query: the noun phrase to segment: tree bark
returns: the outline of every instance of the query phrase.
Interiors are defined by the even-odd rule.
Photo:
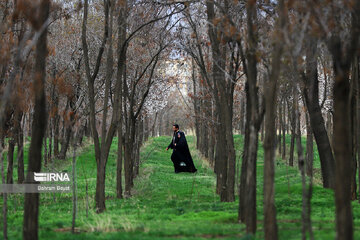
[[[122,178],[123,156],[123,114],[122,108],[123,104],[123,87],[124,81],[122,81],[124,74],[124,72],[126,57],[125,51],[122,50],[124,44],[126,39],[126,35],[127,21],[126,17],[127,1],[125,1],[125,5],[119,7],[119,13],[117,21],[118,27],[118,32],[117,55],[118,60],[117,71],[117,79],[120,83],[119,88],[119,118],[118,133],[117,168],[117,198],[123,198]]]
[[[46,108],[45,87],[46,67],[47,45],[47,26],[41,34],[36,45],[35,62],[35,72],[33,84],[35,89],[34,96],[34,112],[30,148],[29,147],[28,170],[26,180],[27,184],[34,182],[33,173],[41,171],[41,160],[42,156],[41,152],[43,139],[45,133],[47,118]],[[39,201],[40,193],[25,193],[24,210],[23,239],[28,240],[38,240],[38,225]],[[38,19],[40,26],[46,24],[49,14],[50,4],[50,0],[41,0]]]
[[[7,159],[8,163],[7,172],[7,179],[6,183],[8,184],[12,184],[13,182],[13,161],[14,157],[15,139],[12,137],[11,137],[8,142],[8,148]]]
[[[311,176],[313,175],[313,161],[314,157],[313,146],[313,135],[308,114],[307,112],[306,117],[306,126],[307,132],[306,151],[306,165],[305,169],[306,171],[306,175],[310,177]]]
[[[242,166],[247,168],[241,170],[241,183],[239,207],[239,218],[245,222],[247,233],[255,234],[257,226],[256,201],[256,167],[258,143],[258,136],[264,113],[259,107],[259,101],[257,81],[257,59],[256,55],[257,43],[257,32],[255,26],[256,26],[257,18],[256,1],[252,1],[246,3],[247,33],[247,41],[246,58],[244,54],[241,56],[247,78],[245,85],[247,107],[246,112],[247,118],[244,149],[244,155]]]
[[[17,151],[18,169],[17,168],[18,174],[18,182],[19,184],[24,182],[25,177],[24,174],[24,146],[23,148],[24,142],[23,129],[21,125],[21,120],[20,118],[18,119],[19,123],[17,138],[17,147],[18,145]]]
[[[208,26],[208,32],[211,44],[212,56],[212,62],[213,96],[214,96],[219,123],[217,124],[216,137],[218,143],[216,146],[216,155],[218,166],[216,166],[217,184],[220,195],[220,200],[224,202],[229,202],[234,201],[235,161],[235,155],[232,130],[232,91],[230,91],[228,86],[224,71],[226,64],[226,58],[227,50],[222,31],[220,30],[223,26],[224,22],[219,23],[216,27],[213,23],[215,17],[214,1],[206,1]],[[228,2],[224,1],[226,12],[228,9]]]
[[[321,109],[319,102],[318,72],[317,67],[318,63],[316,55],[317,49],[317,41],[310,37],[309,44],[307,49],[306,58],[306,75],[304,93],[306,103],[310,118],[311,127],[313,131],[314,135],[316,141],[320,159],[322,176],[323,180],[323,186],[326,188],[334,188],[335,184],[335,162],[333,157],[332,150],[325,126],[324,120],[322,116]]]
[[[358,91],[356,71],[356,65],[357,63],[354,57],[354,61],[352,65],[350,85],[350,114],[351,130],[350,128],[351,134],[351,144],[352,152],[351,150],[352,155],[351,166],[351,187],[350,185],[351,193],[351,200],[356,200],[357,198],[357,183],[356,179],[357,167],[357,141],[358,141],[357,137],[356,130],[358,126],[356,126],[357,120],[356,110],[357,106],[357,102],[356,102]]]
[[[351,165],[352,157],[350,119],[350,91],[349,76],[350,66],[353,59],[354,49],[357,49],[359,37],[360,18],[357,13],[360,9],[360,3],[356,2],[353,13],[352,14],[351,43],[346,50],[345,55],[343,51],[343,43],[339,35],[333,36],[329,44],[329,49],[332,54],[335,79],[333,90],[334,102],[334,145],[333,143],[336,163],[335,182],[336,227],[338,239],[353,239],[353,220],[351,204]]]
[[[271,64],[271,71],[265,93],[265,129],[264,152],[264,227],[265,239],[278,239],[278,232],[276,216],[275,197],[275,184],[274,180],[275,176],[275,152],[276,146],[274,145],[276,134],[275,121],[276,117],[277,91],[278,79],[280,75],[281,65],[281,59],[283,51],[283,36],[282,32],[286,22],[286,12],[284,4],[284,0],[279,0],[279,17],[276,29],[275,30],[279,37],[277,40],[273,50]],[[279,117],[282,123],[283,137],[285,135],[284,118],[283,120],[280,113]],[[284,143],[283,150],[283,159],[285,154],[285,145]],[[283,114],[285,117],[285,109],[283,106]],[[285,143],[285,137],[282,142]]]

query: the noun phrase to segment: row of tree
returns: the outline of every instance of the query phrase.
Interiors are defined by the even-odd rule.
[[[319,153],[323,186],[334,190],[335,194],[337,237],[341,239],[353,239],[353,230],[351,200],[357,199],[356,188],[356,177],[359,160],[359,71],[359,17],[357,13],[360,9],[359,2],[329,1],[208,1],[194,2],[183,14],[186,20],[181,26],[179,36],[182,40],[179,47],[192,60],[193,84],[193,101],[195,116],[195,127],[197,138],[197,148],[209,161],[217,175],[217,192],[220,196],[221,201],[235,201],[234,193],[236,174],[236,163],[233,138],[234,127],[244,134],[244,148],[242,153],[241,172],[239,191],[239,221],[244,222],[248,233],[255,234],[257,228],[256,203],[256,170],[259,133],[264,146],[264,225],[266,239],[278,239],[277,231],[274,180],[276,145],[284,160],[286,156],[286,133],[291,132],[290,149],[288,165],[293,166],[295,143],[297,151],[299,169],[303,176],[304,213],[310,209],[311,184],[307,191],[305,174],[313,178],[313,135]],[[302,132],[307,134],[306,155],[304,158],[301,142]],[[310,214],[304,214],[304,226],[310,225]],[[303,230],[305,238],[305,231],[312,231],[310,226]]]
[[[149,136],[164,132],[164,128],[155,132],[155,124],[160,125],[154,116],[161,115],[161,120],[170,107],[168,103],[169,89],[176,83],[166,75],[166,61],[170,56],[174,29],[177,20],[173,18],[187,7],[182,4],[163,4],[156,2],[123,1],[107,0],[98,2],[84,1],[52,1],[48,0],[32,1],[24,0],[12,1],[8,0],[0,2],[1,30],[0,46],[1,96],[0,122],[1,126],[1,155],[6,152],[7,168],[6,183],[13,183],[13,169],[17,166],[18,174],[17,183],[34,183],[33,172],[40,172],[42,164],[46,165],[66,158],[70,147],[82,144],[85,135],[94,144],[97,167],[95,205],[96,212],[101,213],[106,209],[105,197],[106,166],[113,138],[118,135],[117,178],[116,192],[118,198],[130,197],[134,178],[139,174],[140,154],[140,147]],[[39,193],[25,193],[23,239],[38,239]],[[30,141],[27,169],[24,169],[23,149],[28,140]],[[6,222],[7,194],[3,194],[4,200],[4,222]],[[17,145],[17,160],[14,167],[14,150]],[[4,225],[4,238],[7,239],[6,223]],[[171,119],[167,117],[165,121],[170,124]]]

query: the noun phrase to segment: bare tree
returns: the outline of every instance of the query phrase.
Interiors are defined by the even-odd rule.
[[[47,45],[47,32],[46,27],[42,32],[36,45],[35,60],[35,68],[33,80],[34,89],[36,89],[34,93],[34,114],[33,119],[31,141],[29,150],[28,167],[26,182],[29,183],[34,182],[33,173],[41,171],[41,166],[42,152],[41,154],[43,140],[45,133],[47,117],[46,109],[45,88],[46,67]],[[25,193],[24,212],[23,237],[25,239],[34,240],[38,239],[38,225],[39,201],[40,193]],[[37,8],[39,8],[38,15],[35,22],[32,23],[35,30],[39,30],[43,25],[47,25],[47,20],[49,16],[50,4],[50,0],[42,0]]]

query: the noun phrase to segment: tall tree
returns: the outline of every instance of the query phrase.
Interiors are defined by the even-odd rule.
[[[275,145],[276,129],[275,125],[277,96],[278,89],[277,88],[279,76],[280,78],[281,60],[283,50],[284,30],[285,24],[287,21],[287,15],[284,0],[280,0],[278,8],[279,17],[276,29],[274,35],[279,37],[278,39],[274,39],[275,43],[272,54],[271,65],[271,70],[268,81],[266,84],[265,97],[265,128],[264,151],[265,156],[264,161],[264,217],[265,239],[278,239],[275,202],[274,176],[275,174]]]
[[[243,66],[246,76],[245,90],[246,94],[246,127],[245,134],[243,158],[241,170],[240,192],[239,201],[239,219],[245,223],[247,232],[250,233],[255,234],[257,226],[256,201],[256,167],[258,143],[258,136],[261,124],[264,114],[264,108],[260,108],[259,103],[259,88],[257,82],[258,71],[257,66],[258,59],[256,53],[258,45],[257,12],[257,1],[248,1],[246,4],[246,12],[247,32],[245,53],[241,53]]]
[[[36,19],[32,21],[33,28],[37,31],[41,31],[40,36],[36,44],[34,75],[33,79],[34,95],[34,110],[31,139],[28,158],[28,169],[26,178],[26,182],[30,183],[34,182],[33,174],[41,170],[42,149],[43,139],[45,134],[47,118],[46,106],[45,89],[46,67],[47,45],[47,29],[50,6],[50,0],[43,0],[39,3]],[[39,205],[39,201],[40,193],[25,193],[24,210],[23,239],[28,240],[38,240],[38,227]]]
[[[351,202],[351,179],[352,173],[351,166],[352,156],[351,137],[350,96],[350,80],[349,78],[350,68],[358,49],[360,33],[360,17],[358,13],[360,10],[360,2],[356,1],[352,4],[348,5],[344,8],[335,1],[331,1],[331,16],[326,12],[327,6],[316,4],[312,6],[312,13],[316,20],[323,37],[332,56],[334,77],[335,79],[333,90],[334,106],[334,120],[333,127],[334,131],[333,142],[336,169],[335,174],[335,195],[336,217],[336,227],[338,239],[353,239],[353,220]],[[332,22],[341,21],[339,16],[343,16],[344,12],[350,17],[351,21],[349,28],[341,28],[339,23],[336,25],[331,25]],[[325,25],[323,21],[325,18],[330,25]]]
[[[324,188],[334,188],[335,184],[335,162],[333,157],[332,150],[329,139],[326,129],[319,102],[319,83],[318,74],[317,47],[317,40],[311,36],[312,32],[307,35],[306,54],[306,73],[302,75],[304,76],[305,86],[303,90],[310,119],[311,128],[313,131],[317,145],[320,159],[323,184]]]

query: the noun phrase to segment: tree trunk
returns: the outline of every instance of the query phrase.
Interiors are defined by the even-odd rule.
[[[19,184],[24,182],[25,177],[24,174],[24,146],[23,148],[24,142],[23,129],[20,123],[19,125],[17,139],[17,147],[18,145],[17,151],[18,169],[18,182]]]
[[[66,158],[66,154],[70,144],[70,142],[72,131],[72,124],[69,124],[69,126],[63,126],[66,128],[65,133],[65,135],[61,145],[61,149],[59,154],[58,157],[60,159],[64,160]],[[73,122],[73,120],[70,121]]]
[[[275,197],[275,185],[274,181],[275,175],[275,147],[274,142],[276,135],[275,121],[276,117],[277,93],[277,89],[278,79],[280,75],[281,63],[281,59],[283,51],[283,42],[282,44],[283,37],[282,32],[286,22],[286,12],[284,4],[284,0],[279,0],[279,17],[276,30],[280,32],[280,37],[274,47],[272,55],[271,71],[265,93],[265,130],[264,153],[264,227],[265,239],[271,239],[275,240],[278,239],[278,232],[276,216]],[[278,119],[281,119],[283,134],[283,158],[285,158],[285,104],[283,104],[283,112],[284,120],[280,114]]]
[[[351,192],[350,188],[351,184],[351,164],[352,158],[350,123],[350,114],[349,97],[350,93],[349,78],[349,66],[343,66],[340,40],[339,36],[337,40],[333,45],[333,58],[335,81],[333,89],[334,103],[334,145],[333,143],[336,163],[335,180],[335,194],[336,216],[336,227],[338,239],[345,239],[349,240],[353,239],[353,220],[350,196]]]
[[[8,163],[7,172],[7,179],[6,183],[8,184],[12,184],[13,182],[13,160],[14,156],[15,140],[16,139],[12,138],[10,140],[9,138],[8,145],[9,145],[8,148],[7,159]]]
[[[291,109],[291,113],[289,112],[290,117],[291,121],[290,120],[291,126],[291,137],[289,157],[289,166],[293,166],[294,158],[294,151],[295,141],[296,123],[295,104],[295,99],[293,98],[292,106]],[[294,91],[294,90],[295,89],[291,90]]]
[[[239,219],[245,222],[246,226],[246,232],[249,233],[255,234],[257,226],[256,201],[256,167],[258,143],[258,135],[263,117],[263,113],[259,109],[257,78],[257,62],[256,55],[257,43],[257,32],[254,31],[257,20],[256,1],[252,1],[246,3],[247,31],[248,29],[247,38],[248,46],[246,56],[242,55],[242,60],[247,78],[245,85],[246,99],[247,106],[246,109],[246,124],[244,150],[243,160],[241,172],[240,194],[239,209]]]
[[[123,146],[122,139],[122,125],[120,121],[120,124],[118,128],[118,140],[117,165],[117,187],[116,185],[117,193],[117,198],[121,199],[123,198],[122,191],[122,167],[123,163],[122,150]]]
[[[318,62],[316,57],[317,47],[317,42],[312,37],[309,41],[309,46],[306,55],[306,76],[304,92],[306,103],[310,118],[311,127],[313,131],[317,145],[318,150],[320,159],[322,176],[323,180],[323,186],[326,188],[334,188],[335,184],[335,164],[330,143],[325,126],[324,120],[322,116],[321,109],[319,102],[318,72],[317,69]]]
[[[352,65],[352,70],[350,84],[350,111],[351,133],[351,144],[352,152],[351,150],[352,155],[351,166],[351,187],[350,185],[351,193],[351,200],[356,200],[357,198],[357,192],[356,194],[357,186],[356,176],[357,170],[357,151],[358,151],[357,147],[357,143],[358,139],[357,138],[356,131],[357,125],[356,127],[357,119],[356,111],[357,105],[356,107],[356,102],[358,91],[356,72],[355,66],[357,65],[356,61],[354,61]]]
[[[277,95],[277,80],[278,76],[274,72],[270,78],[269,82],[267,85],[265,96],[266,98],[265,106],[266,110],[265,115],[265,126],[264,153],[264,197],[264,227],[265,239],[278,239],[277,226],[276,216],[275,199],[274,178],[275,172],[275,153],[276,145],[275,147],[276,130],[275,126]],[[276,62],[276,59],[271,60]],[[280,61],[280,56],[277,56],[279,59]],[[271,70],[275,72],[275,69]],[[277,116],[280,118],[282,116]]]
[[[358,192],[360,195],[360,70],[359,72],[360,66],[360,57],[358,56],[355,57],[354,65],[355,65],[354,69],[354,73],[353,73],[356,78],[356,83],[355,83],[357,87],[356,104],[357,108],[356,109],[356,120],[357,118],[356,126],[356,130],[357,142],[356,140],[357,148],[358,170],[358,188],[359,186]],[[360,203],[360,196],[358,199]]]
[[[200,133],[199,108],[199,104],[197,87],[196,78],[196,69],[195,64],[193,58],[192,60],[192,75],[193,91],[193,95],[194,99],[193,101],[195,117],[194,122],[195,120],[195,126],[196,144],[196,148],[199,149],[199,139]]]
[[[279,117],[277,118],[278,120],[277,128],[278,128],[277,142],[278,148],[278,154],[281,155],[282,151],[282,112],[281,105],[279,105],[278,108]]]
[[[208,153],[210,165],[214,168],[214,161],[215,159],[214,152],[216,144],[216,142],[215,135],[216,137],[214,126],[212,122],[210,122],[209,125],[209,146]],[[211,119],[213,122],[215,118],[216,120],[216,114],[213,102],[212,101],[211,108]]]
[[[95,202],[96,206],[95,207],[96,213],[100,213],[104,211],[106,209],[105,202],[105,181],[106,163],[103,159],[106,157],[102,154],[100,162],[97,165],[97,172],[96,185]]]
[[[54,156],[57,158],[59,155],[59,117],[57,114],[54,118],[54,126],[53,124],[54,130],[54,137],[53,135],[54,147],[53,145]]]
[[[34,182],[33,173],[41,171],[41,159],[42,155],[41,150],[46,127],[47,117],[46,108],[45,87],[46,67],[47,45],[47,26],[41,34],[36,45],[35,62],[35,72],[33,84],[36,91],[34,93],[34,112],[30,148],[29,147],[28,170],[26,180],[27,184]],[[24,210],[23,237],[24,240],[38,240],[38,225],[39,203],[39,193],[25,193]],[[38,20],[41,26],[48,20],[50,5],[50,0],[42,0],[39,7],[39,18]]]
[[[305,169],[306,171],[306,175],[310,177],[311,176],[313,175],[313,161],[314,157],[313,148],[313,135],[309,119],[308,113],[306,113],[306,126],[307,132],[306,151],[306,165]]]
[[[118,122],[119,120],[118,131],[118,139],[117,162],[117,198],[123,198],[122,178],[123,156],[123,124],[123,87],[124,81],[121,81],[124,75],[124,71],[126,58],[126,54],[122,49],[124,43],[126,39],[126,33],[127,23],[126,18],[127,0],[124,5],[120,7],[117,22],[118,26],[118,31],[117,54],[118,61],[117,72],[117,80],[120,82],[119,87],[119,117]]]
[[[282,139],[283,137],[282,142],[283,146],[282,147],[282,159],[286,159],[286,122],[285,118],[286,114],[285,110],[286,112],[285,106],[286,108],[285,102],[285,100],[282,105],[282,114],[278,117],[281,117],[282,121],[281,120],[282,126]]]
[[[302,239],[306,240],[306,233],[309,228],[308,223],[309,225],[309,220],[310,216],[308,216],[309,211],[308,210],[310,202],[308,199],[307,191],[306,186],[305,169],[305,163],[303,153],[303,148],[301,140],[301,128],[300,126],[301,122],[300,120],[301,116],[298,105],[299,100],[298,99],[298,92],[296,87],[294,96],[295,102],[295,112],[296,118],[295,116],[296,126],[296,144],[298,156],[298,165],[301,173],[302,185]]]
[[[7,230],[8,230],[7,225],[7,193],[2,193],[0,196],[2,195],[3,199],[2,213],[3,227],[3,236],[4,240],[6,240],[8,239]],[[3,153],[2,148],[3,150],[3,146],[0,146],[1,149],[0,154],[0,159],[1,177],[1,183],[4,184],[5,184],[4,164],[4,160]],[[3,145],[3,141],[1,138],[1,142],[0,144]]]

